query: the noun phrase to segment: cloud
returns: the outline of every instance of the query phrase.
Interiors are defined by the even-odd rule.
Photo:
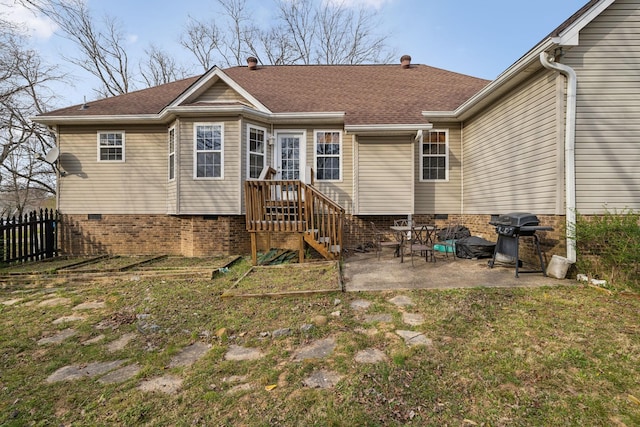
[[[38,16],[28,9],[20,5],[15,4],[13,5],[6,4],[5,2],[0,2],[0,15],[7,21],[18,25],[18,28],[27,32],[27,34],[38,39],[46,40],[52,36],[58,28],[56,24],[48,18],[43,16]]]

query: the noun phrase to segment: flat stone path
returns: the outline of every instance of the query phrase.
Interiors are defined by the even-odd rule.
[[[387,339],[401,343],[409,347],[423,346],[428,347],[433,346],[433,341],[422,332],[409,329],[395,329],[394,319],[399,314],[403,323],[411,327],[418,327],[425,323],[424,315],[411,310],[416,305],[407,295],[397,295],[387,300],[388,311],[377,305],[374,313],[368,313],[373,305],[372,301],[361,299],[352,300],[349,307],[363,327],[356,328],[355,332],[373,337],[383,330]],[[69,365],[58,369],[46,379],[47,383],[92,378],[100,384],[117,384],[134,379],[141,372],[141,365],[122,359]],[[321,362],[332,358],[338,346],[336,336],[308,340],[311,332],[316,328],[325,326],[329,321],[327,316],[318,314],[313,319],[313,323],[301,325],[297,328],[293,325],[260,334],[261,339],[283,339],[297,333],[306,338],[305,343],[292,350],[292,355],[289,361],[282,363],[298,363],[312,360]],[[85,340],[80,345],[103,345],[106,354],[114,354],[126,349],[127,346],[149,333],[154,333],[147,323],[149,315],[138,315],[137,332],[126,332],[110,342],[105,342],[105,335],[101,334]],[[138,389],[145,392],[158,392],[168,394],[180,393],[188,370],[180,374],[172,373],[139,381]],[[203,358],[212,348],[211,344],[196,341],[177,352],[170,360],[168,368],[189,368]],[[317,369],[300,382],[303,387],[328,389],[334,387],[344,377],[340,373],[327,369]],[[232,344],[219,344],[227,347],[223,360],[240,363],[262,359],[267,355],[262,349]],[[71,312],[55,320],[54,325],[86,321],[86,316],[78,313],[107,308],[103,301],[89,301],[70,308]],[[388,363],[389,355],[382,349],[373,347],[357,351],[353,358],[354,362],[360,364]],[[247,375],[224,377],[223,382],[232,385],[225,393],[231,394],[241,393],[263,387],[250,382]],[[67,328],[39,339],[38,345],[58,345],[78,335],[77,329]],[[71,305],[71,299],[46,296],[36,305],[43,308]],[[285,376],[266,389],[289,386]],[[22,304],[23,298],[0,301],[5,306]],[[343,309],[335,311],[333,317],[343,316]],[[100,323],[94,326],[96,330],[104,329]],[[340,305],[341,301],[336,299],[334,306]],[[120,325],[114,325],[114,331]]]

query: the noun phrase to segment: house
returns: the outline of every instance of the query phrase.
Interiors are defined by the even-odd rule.
[[[545,250],[575,259],[573,242],[564,238],[565,223],[572,222],[576,212],[595,215],[607,209],[640,208],[640,0],[592,0],[525,54],[493,82],[410,62],[408,55],[393,65],[355,65],[259,66],[252,57],[246,67],[213,68],[201,76],[43,114],[34,119],[55,131],[59,153],[58,205],[63,217],[61,248],[68,253],[160,253],[199,256],[220,253],[244,253],[277,243],[308,244],[329,258],[350,240],[355,242],[369,220],[383,225],[410,214],[416,221],[463,222],[472,232],[493,239],[490,215],[516,211],[532,212],[555,229],[544,237]]]

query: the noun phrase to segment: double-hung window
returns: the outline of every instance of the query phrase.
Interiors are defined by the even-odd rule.
[[[224,128],[222,123],[194,123],[194,178],[223,178],[223,147],[224,143],[223,132]]]
[[[262,171],[266,165],[266,129],[247,124],[248,146],[248,179],[258,179]]]
[[[421,181],[443,181],[448,179],[448,132],[445,130],[431,130],[423,134],[421,145],[421,155],[420,159],[421,165]]]
[[[338,181],[342,179],[341,175],[342,151],[342,133],[339,131],[315,131],[315,155],[316,179],[324,181]]]
[[[168,179],[171,180],[175,179],[175,128],[170,128],[168,135]]]
[[[107,132],[98,132],[98,161],[104,161],[123,162],[125,159],[125,133],[121,131],[111,131]]]

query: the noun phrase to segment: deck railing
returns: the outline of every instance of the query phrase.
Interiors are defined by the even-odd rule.
[[[312,186],[297,180],[253,180],[245,182],[246,220],[247,232],[297,232],[306,234],[305,239],[315,240],[315,244],[324,247],[328,253],[339,253],[342,246],[342,219],[344,215],[344,209]]]

